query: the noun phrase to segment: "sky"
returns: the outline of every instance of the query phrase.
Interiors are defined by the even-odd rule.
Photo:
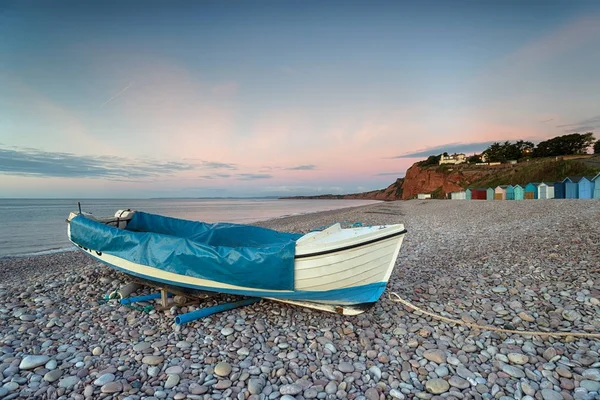
[[[133,0],[128,2],[32,1],[0,1],[0,197],[64,198],[81,197],[249,197],[355,193],[387,187],[416,161],[444,152],[479,152],[495,141],[524,139],[537,142],[568,133],[600,132],[600,1],[519,0],[387,1],[185,1],[163,2]]]

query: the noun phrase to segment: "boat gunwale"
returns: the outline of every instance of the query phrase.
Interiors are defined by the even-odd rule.
[[[348,245],[311,253],[300,254],[295,255],[294,259],[300,259],[304,258],[320,256],[348,250],[372,244],[406,234],[408,230],[404,229],[400,231],[392,233],[387,235],[361,242]]]

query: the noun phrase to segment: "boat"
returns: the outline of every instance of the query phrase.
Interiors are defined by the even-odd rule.
[[[257,297],[345,315],[357,315],[372,307],[381,297],[393,272],[406,231],[403,224],[342,227],[340,223],[304,234],[282,232],[257,226],[219,222],[213,224],[197,221],[192,221],[127,209],[119,210],[113,216],[98,217],[80,210],[71,212],[67,219],[67,232],[69,240],[80,250],[97,260],[140,281],[161,288],[169,288],[191,293],[217,293]]]

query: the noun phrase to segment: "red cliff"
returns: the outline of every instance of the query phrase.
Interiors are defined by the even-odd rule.
[[[446,193],[463,190],[463,186],[465,179],[463,173],[458,170],[449,171],[445,168],[422,168],[414,164],[407,170],[402,189],[402,195],[401,199],[406,200],[414,197],[420,193],[432,193],[437,191],[443,198]]]

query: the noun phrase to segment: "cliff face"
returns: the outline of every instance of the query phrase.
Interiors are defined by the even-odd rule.
[[[402,199],[404,200],[412,198],[420,193],[431,193],[441,188],[441,194],[443,197],[446,193],[463,190],[463,184],[466,179],[462,172],[457,170],[447,171],[430,168],[422,168],[415,164],[407,170],[402,191]]]
[[[415,198],[420,193],[430,193],[435,198],[445,198],[447,193],[463,190],[471,185],[478,187],[494,187],[501,184],[525,184],[529,182],[552,182],[563,179],[567,176],[593,176],[600,171],[600,156],[589,156],[583,162],[576,160],[557,160],[553,158],[546,160],[534,160],[513,165],[505,164],[491,166],[453,165],[420,167],[417,162],[407,170],[405,178],[399,178],[387,188],[370,192],[340,195],[301,196],[292,198],[317,199],[361,199],[391,201]]]
[[[397,180],[385,189],[362,193],[357,194],[343,195],[343,199],[358,199],[377,200],[388,201],[399,200],[402,198],[403,186],[404,178],[398,178]]]

